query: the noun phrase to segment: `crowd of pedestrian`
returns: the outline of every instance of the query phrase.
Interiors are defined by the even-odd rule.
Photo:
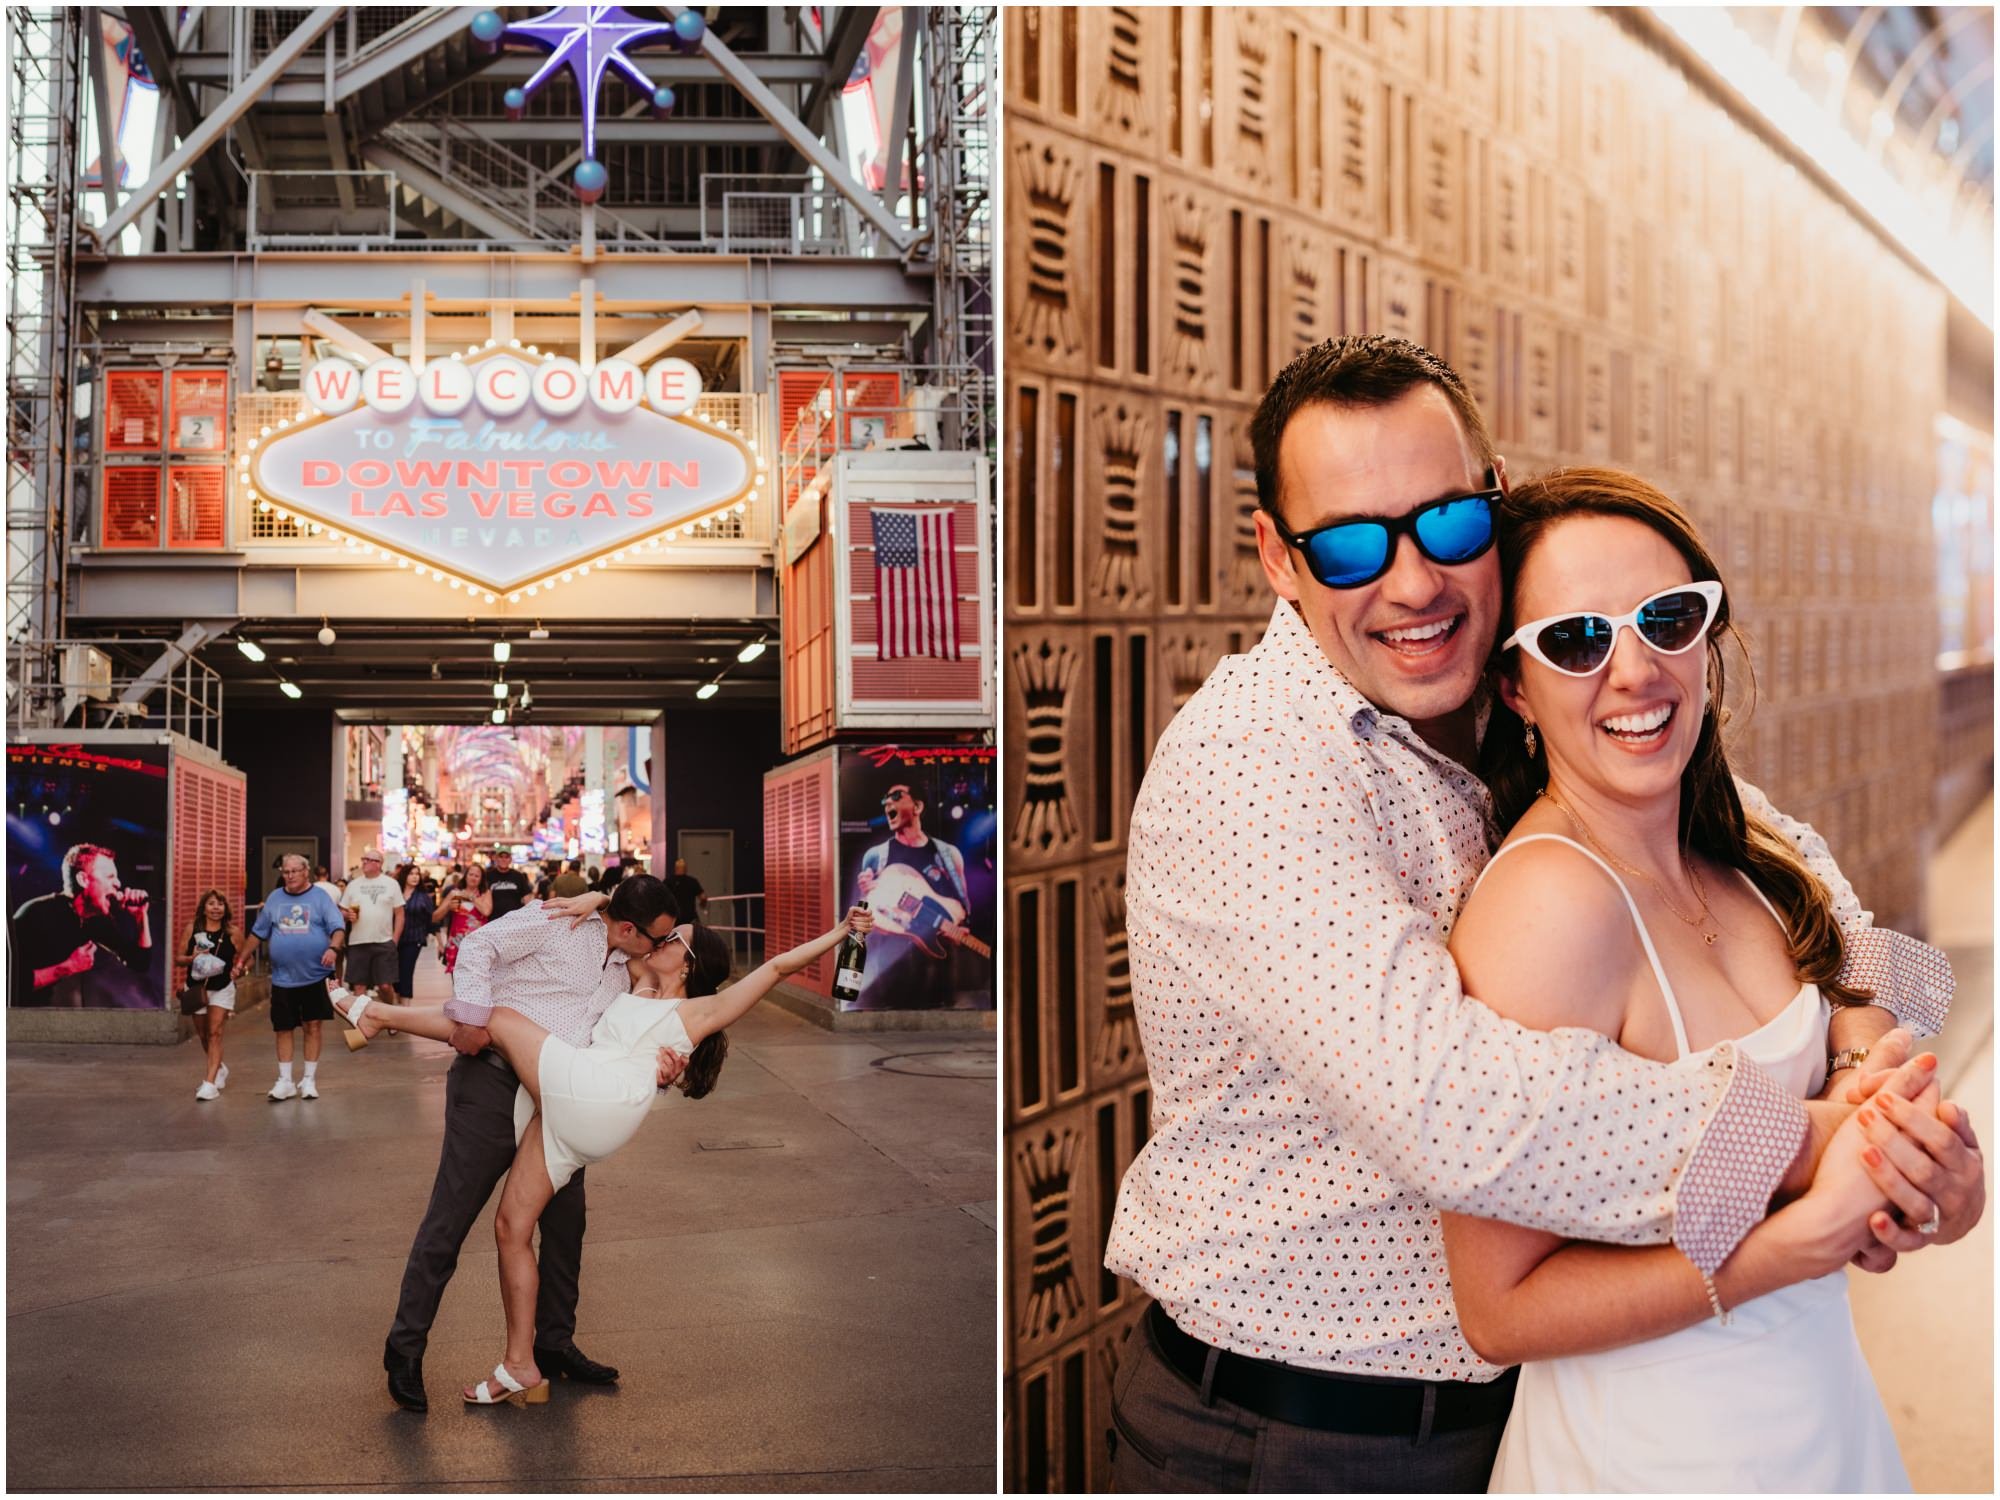
[[[206,985],[205,1002],[194,1017],[206,1067],[197,1100],[219,1099],[230,1072],[223,1060],[223,1029],[236,1004],[235,983],[263,951],[270,965],[270,1004],[279,1076],[267,1095],[274,1102],[319,1098],[317,1072],[324,1022],[334,1018],[328,984],[337,983],[391,1005],[410,1001],[423,948],[432,944],[447,974],[454,970],[460,945],[472,932],[534,900],[611,891],[638,865],[585,866],[583,860],[547,861],[528,869],[516,868],[511,849],[496,848],[487,862],[457,862],[437,876],[411,861],[385,874],[383,850],[370,845],[344,883],[296,853],[280,860],[280,879],[246,928],[221,892],[212,890],[202,896],[183,945],[190,982]],[[691,916],[706,898],[678,860],[672,885]],[[295,1059],[295,1033],[303,1031],[302,1058]]]

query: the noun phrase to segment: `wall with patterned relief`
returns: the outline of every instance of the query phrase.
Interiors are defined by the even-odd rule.
[[[1623,23],[1601,12],[1340,7],[1297,11],[1112,7],[1009,7],[1005,151],[1007,928],[1007,1475],[1010,1489],[1105,1488],[1109,1383],[1142,1298],[1098,1263],[1121,1174],[1148,1132],[1148,1088],[1131,1012],[1122,900],[1125,822],[1156,735],[1221,656],[1256,642],[1271,606],[1254,554],[1248,418],[1273,372],[1300,348],[1342,331],[1399,331],[1443,353],[1470,383],[1518,477],[1569,461],[1627,465],[1690,504],[1722,563],[1755,657],[1757,711],[1737,720],[1740,768],[1824,832],[1881,920],[1919,927],[1937,722],[1928,502],[1944,373],[1943,295]]]

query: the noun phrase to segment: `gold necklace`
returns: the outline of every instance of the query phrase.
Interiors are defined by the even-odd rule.
[[[1650,873],[1627,864],[1599,843],[1573,811],[1549,789],[1545,787],[1537,794],[1548,800],[1565,815],[1590,847],[1621,871],[1645,880],[1653,887],[1668,910],[1682,922],[1696,928],[1705,944],[1712,947],[1721,935],[1719,930],[1707,930],[1704,924],[1713,924],[1714,919],[1696,868],[1691,858],[1685,862],[1690,882],[1700,906],[1699,914],[1691,917],[1676,906],[1664,885]]]

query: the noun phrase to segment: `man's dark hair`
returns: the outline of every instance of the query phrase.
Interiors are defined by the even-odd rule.
[[[1425,383],[1439,388],[1449,400],[1483,470],[1492,467],[1496,456],[1495,446],[1479,410],[1454,370],[1434,353],[1406,339],[1382,334],[1344,336],[1327,340],[1300,354],[1278,374],[1262,399],[1250,424],[1259,506],[1278,518],[1278,462],[1282,434],[1294,415],[1304,407],[1321,403],[1339,408],[1364,408],[1388,405]]]
[[[636,874],[620,881],[612,893],[606,912],[608,919],[632,923],[642,931],[650,931],[651,924],[663,915],[670,916],[676,925],[683,919],[677,900],[665,882],[648,874]]]

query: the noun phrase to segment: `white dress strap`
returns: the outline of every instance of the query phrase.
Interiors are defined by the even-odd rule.
[[[1663,997],[1675,1038],[1679,1057],[1685,1058],[1691,1051],[1674,991],[1632,894],[1615,870],[1594,852],[1576,841],[1555,833],[1534,833],[1505,843],[1491,858],[1475,883],[1475,890],[1499,859],[1512,850],[1537,841],[1555,842],[1569,847],[1594,863],[1614,882],[1623,897],[1637,929],[1645,953]]]

